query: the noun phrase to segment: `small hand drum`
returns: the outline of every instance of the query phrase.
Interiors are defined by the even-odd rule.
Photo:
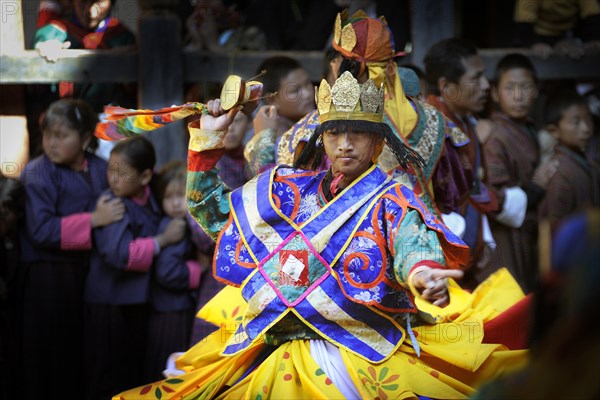
[[[241,105],[244,107],[240,110],[247,115],[252,113],[257,106],[263,92],[263,83],[256,81],[244,81],[240,76],[234,75],[230,75],[226,80],[223,86],[220,97],[222,110],[227,111],[237,106]]]

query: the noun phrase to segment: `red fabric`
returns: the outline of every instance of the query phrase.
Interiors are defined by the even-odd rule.
[[[73,82],[61,81],[58,86],[59,90],[59,94],[60,98],[71,98],[73,97],[74,89],[74,84]]]
[[[102,32],[93,32],[84,36],[83,41],[84,47],[87,49],[95,49],[98,47],[102,40],[103,34]]]
[[[139,198],[131,197],[131,200],[135,202],[137,204],[141,206],[145,206],[147,203],[150,196],[151,191],[149,185],[145,185],[144,192],[141,198]]]
[[[129,256],[126,270],[130,271],[147,272],[152,264],[153,260],[155,247],[154,243],[154,239],[150,237],[151,238],[142,238],[134,240],[129,244]]]
[[[62,11],[61,2],[56,0],[41,0],[39,3],[39,9],[37,21],[37,28],[40,28],[48,24],[52,21],[61,17]]]
[[[484,324],[484,334],[483,343],[499,343],[505,345],[511,350],[527,349],[527,342],[531,325],[532,302],[533,296],[530,294],[518,302],[495,318]]]
[[[82,43],[85,49],[108,49],[109,47],[108,41],[112,38],[119,35],[126,29],[117,19],[111,17],[106,20],[106,28],[98,32],[86,30],[86,29],[79,26],[72,21],[64,19],[53,21],[53,23],[68,32],[70,36],[74,37]]]
[[[188,149],[188,171],[193,172],[205,172],[210,170],[214,168],[219,160],[223,155],[226,149],[222,148],[220,149],[213,149],[200,152],[196,152]]]
[[[201,278],[201,274],[202,270],[199,262],[195,260],[189,260],[185,262],[189,273],[189,289],[195,289],[199,287]]]
[[[445,266],[435,261],[431,260],[424,260],[415,264],[410,270],[408,274],[409,277],[415,269],[419,267],[424,266],[434,269],[447,269]]]
[[[61,218],[61,250],[88,250],[92,248],[91,231],[91,213],[80,213],[71,215]]]
[[[40,28],[46,25],[60,17],[60,10],[47,9],[45,10],[41,10],[38,15],[37,24],[37,28]]]
[[[394,57],[394,53],[393,42],[390,29],[388,27],[386,22],[379,19],[368,18],[365,14],[359,14],[357,19],[356,14],[349,18],[356,35],[356,46],[350,51],[345,50],[337,43],[333,42],[333,47],[345,57],[363,62],[381,62],[386,61]],[[346,21],[342,20],[342,27],[347,25]]]
[[[338,185],[340,181],[344,178],[344,174],[342,173],[340,174],[334,178],[330,184],[330,193],[335,196],[337,194],[338,190]]]
[[[443,113],[445,117],[449,119],[467,135],[471,143],[455,148],[462,161],[463,166],[475,180],[477,172],[473,169],[476,163],[477,145],[479,148],[480,160],[480,166],[485,167],[485,158],[475,130],[473,126],[468,121],[460,119],[448,106],[444,101],[441,101],[439,97],[434,95],[428,95],[427,102],[432,105]],[[489,183],[487,173],[484,172],[483,182],[489,190],[490,201],[486,203],[481,203],[474,201],[469,201],[480,213],[485,214],[499,211],[498,197],[495,189]]]
[[[357,41],[356,46],[352,49],[352,53],[361,58],[361,61],[365,60],[367,48],[368,35],[367,22],[369,20],[362,20],[352,24],[357,37]],[[363,40],[358,40],[359,37]]]

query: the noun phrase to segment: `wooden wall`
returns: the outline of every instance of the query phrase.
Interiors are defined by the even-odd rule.
[[[322,52],[235,52],[228,54],[216,54],[205,52],[183,50],[180,38],[180,20],[168,11],[172,1],[139,1],[141,11],[138,23],[138,51],[126,52],[120,50],[102,51],[76,50],[64,50],[64,57],[54,63],[49,63],[39,57],[35,51],[27,50],[24,35],[23,12],[31,13],[30,6],[24,10],[22,1],[0,1],[1,24],[0,69],[0,85],[52,83],[63,80],[77,82],[89,81],[90,76],[94,82],[139,82],[139,107],[154,108],[184,103],[183,88],[185,83],[198,82],[221,82],[230,74],[236,74],[246,77],[252,76],[257,67],[263,60],[276,54],[285,54],[300,60],[315,82],[321,79],[323,56]],[[403,61],[421,65],[423,55],[432,43],[444,38],[453,36],[456,31],[456,20],[452,0],[418,0],[412,10],[413,53]],[[547,60],[531,57],[538,71],[541,80],[566,79],[600,79],[600,56],[586,56],[579,60],[573,60],[561,57],[552,57]],[[184,127],[180,124],[166,128],[155,138],[160,161],[185,157]],[[487,67],[486,74],[490,76],[498,60],[505,54],[515,51],[530,55],[527,49],[482,49],[481,54]],[[1,85],[0,90],[6,94],[6,90]]]

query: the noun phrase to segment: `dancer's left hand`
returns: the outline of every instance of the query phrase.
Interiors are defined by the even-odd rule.
[[[463,272],[459,270],[425,268],[416,272],[412,277],[412,282],[414,286],[424,299],[435,305],[442,307],[448,304],[449,298],[447,286],[448,286],[448,278],[459,279],[463,277]]]

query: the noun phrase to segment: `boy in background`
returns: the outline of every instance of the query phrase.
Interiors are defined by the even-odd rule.
[[[556,162],[549,162],[540,169],[540,147],[537,136],[537,128],[529,116],[538,95],[536,72],[530,60],[522,54],[509,54],[500,60],[496,68],[495,78],[491,88],[491,96],[497,108],[488,123],[479,123],[478,134],[482,143],[486,172],[490,183],[497,192],[500,208],[498,212],[489,214],[492,233],[496,242],[501,265],[506,265],[525,291],[533,290],[537,271],[537,207],[544,195],[548,179],[556,169]]]
[[[553,232],[555,232],[561,221],[572,214],[587,208],[600,206],[600,165],[585,155],[592,137],[593,127],[593,120],[585,99],[578,94],[573,88],[560,88],[549,97],[545,107],[544,118],[548,130],[558,141],[554,154],[549,162],[558,162],[557,170],[548,183],[546,190],[546,195],[540,205],[540,218],[545,218],[549,220]]]

